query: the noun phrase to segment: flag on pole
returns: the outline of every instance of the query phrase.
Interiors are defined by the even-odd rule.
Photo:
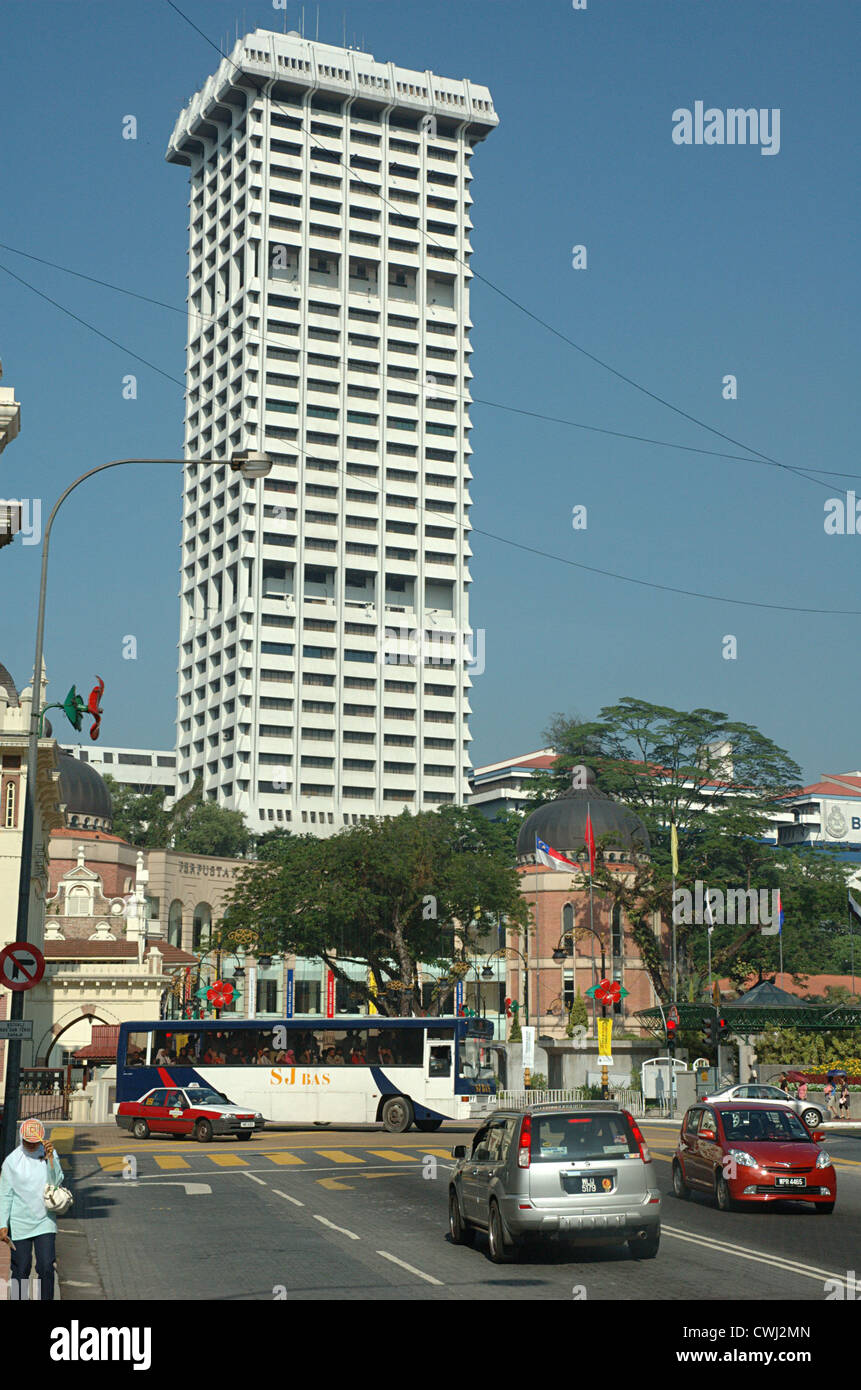
[[[584,840],[589,852],[590,870],[590,875],[594,877],[595,857],[595,842],[591,819],[590,809],[587,804],[587,817],[584,835]]]
[[[579,871],[580,866],[550,846],[536,835],[536,858],[537,862],[555,870],[570,871]]]
[[[861,906],[853,897],[850,891],[847,889],[847,895],[849,912],[855,920],[861,922]]]
[[[670,836],[672,863],[672,871],[673,877],[677,876],[679,871],[678,858],[678,837],[675,823],[672,823]]]
[[[778,909],[779,931],[781,935],[784,921],[784,913],[782,906],[780,891],[778,890]]]
[[[713,932],[715,926],[710,897],[710,890],[706,887],[704,898],[704,913],[705,921],[707,925],[709,934]]]

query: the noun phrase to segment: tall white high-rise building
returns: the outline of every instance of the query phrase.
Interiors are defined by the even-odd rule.
[[[487,88],[378,62],[368,54],[260,29],[240,40],[178,118],[166,158],[190,168],[186,454],[221,459],[245,449],[264,449],[275,461],[270,476],[250,486],[223,469],[191,463],[185,468],[177,738],[177,795],[201,777],[206,797],[243,812],[252,828],[329,834],[358,819],[465,800],[469,762],[469,549],[471,156],[498,121]]]

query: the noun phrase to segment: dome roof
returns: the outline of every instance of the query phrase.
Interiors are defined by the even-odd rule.
[[[0,662],[0,687],[6,691],[10,707],[19,707],[19,698],[17,689],[11,676],[7,669]]]
[[[535,852],[536,835],[553,848],[575,859],[585,853],[585,834],[587,811],[590,815],[596,845],[609,852],[649,853],[650,839],[645,825],[635,813],[596,786],[594,771],[587,769],[587,786],[571,788],[531,813],[521,826],[517,843],[517,859],[533,860]]]
[[[87,819],[110,828],[112,821],[112,799],[106,783],[97,771],[87,763],[61,749],[58,750],[60,774],[60,800],[65,806],[65,817],[67,826],[80,825]],[[100,828],[95,823],[91,828]]]

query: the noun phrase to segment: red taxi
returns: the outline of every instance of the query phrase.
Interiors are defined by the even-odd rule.
[[[742,1205],[790,1200],[811,1203],[819,1214],[832,1214],[836,1197],[836,1174],[829,1154],[818,1147],[825,1134],[810,1130],[788,1105],[759,1103],[747,1105],[742,1101],[695,1104],[686,1112],[672,1166],[673,1189],[677,1198],[688,1199],[694,1190],[711,1194],[723,1212]]]
[[[208,1142],[216,1135],[230,1134],[247,1141],[256,1129],[263,1129],[263,1115],[235,1105],[223,1094],[210,1087],[199,1086],[157,1087],[146,1093],[137,1101],[120,1103],[116,1112],[116,1123],[120,1128],[131,1131],[135,1138],[146,1139],[152,1132],[192,1136],[200,1142]]]

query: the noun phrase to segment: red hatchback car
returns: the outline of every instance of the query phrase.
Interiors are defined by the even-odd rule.
[[[744,1101],[692,1105],[685,1116],[671,1170],[675,1196],[686,1200],[694,1190],[713,1194],[720,1209],[726,1211],[745,1204],[792,1200],[812,1203],[819,1214],[832,1214],[836,1197],[836,1175],[830,1156],[818,1146],[824,1135],[818,1131],[811,1132],[790,1108],[779,1103],[746,1107]]]

